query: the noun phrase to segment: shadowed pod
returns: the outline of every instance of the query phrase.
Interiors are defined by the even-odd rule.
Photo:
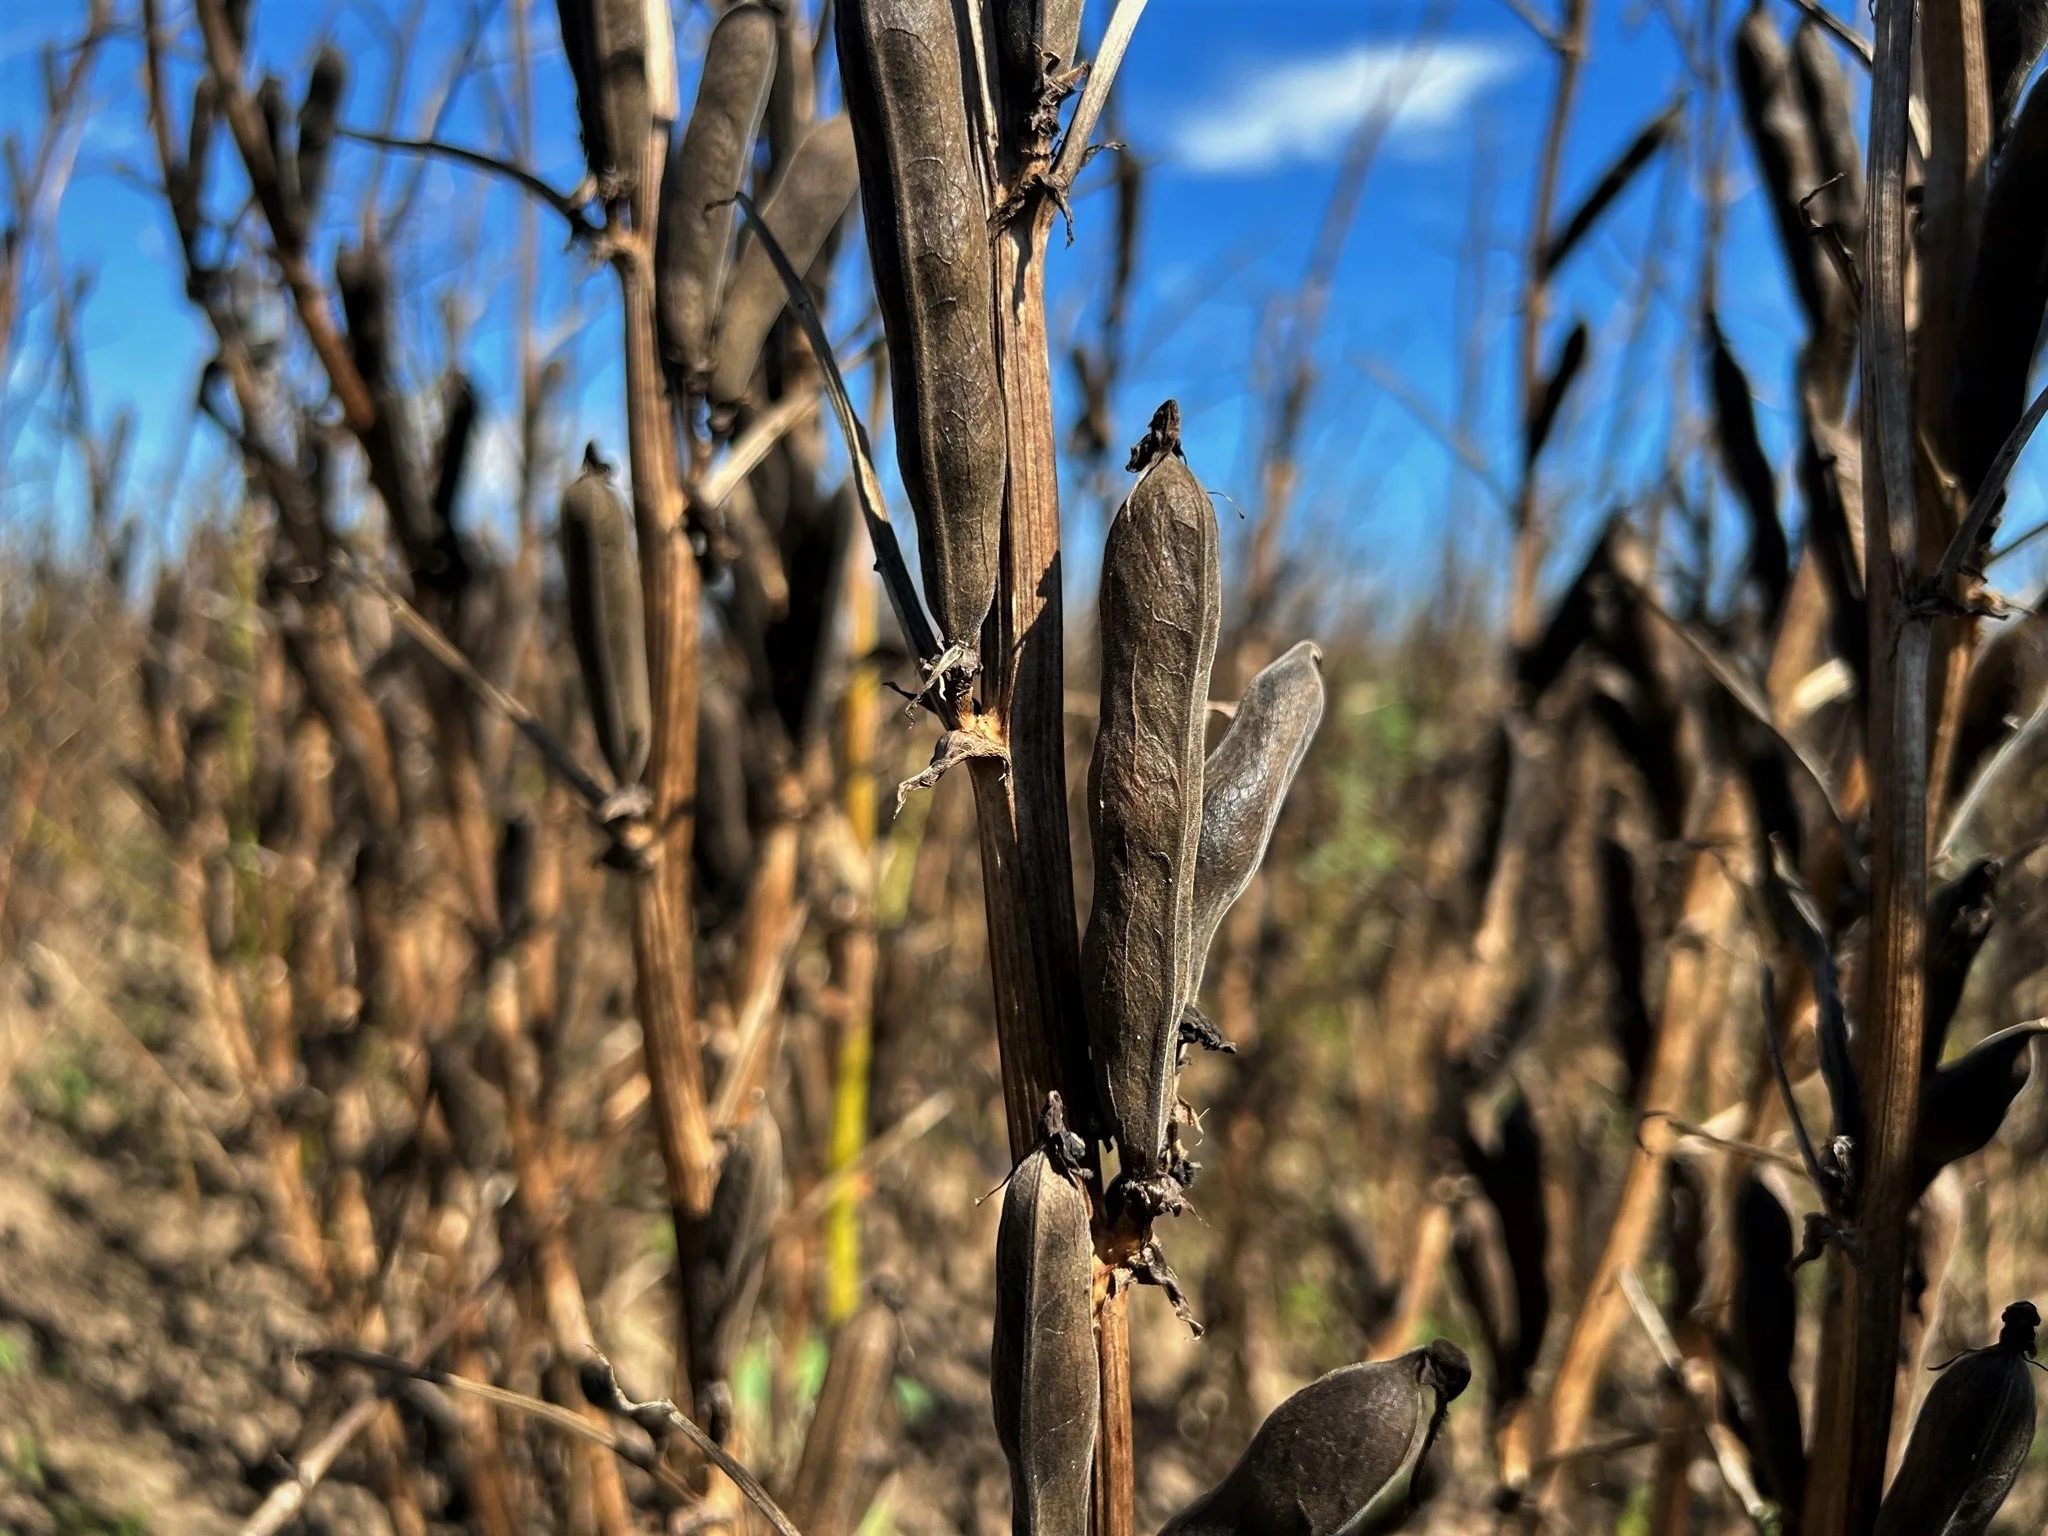
[[[732,245],[733,201],[748,172],[774,73],[777,43],[775,14],[765,5],[748,3],[733,6],[718,17],[707,43],[696,101],[677,148],[668,156],[663,175],[655,264],[657,322],[664,356],[687,392],[699,392],[712,368],[712,335]]]
[[[1363,1536],[1397,1527],[1411,1511],[1417,1478],[1449,1407],[1470,1381],[1470,1365],[1457,1346],[1441,1339],[1395,1359],[1340,1368],[1296,1392],[1269,1415],[1236,1465],[1218,1485],[1164,1525],[1159,1536]]]
[[[1636,898],[1637,871],[1634,858],[1623,844],[1611,837],[1601,837],[1597,850],[1601,883],[1605,949],[1613,974],[1614,998],[1609,1014],[1616,1043],[1626,1067],[1631,1100],[1637,1096],[1652,1044],[1653,1027],[1644,993],[1645,941]]]
[[[1524,432],[1524,463],[1531,466],[1540,455],[1552,432],[1566,396],[1583,369],[1589,345],[1589,333],[1584,321],[1576,321],[1566,336],[1545,376],[1541,390],[1532,404]]]
[[[708,1433],[723,1444],[731,1432],[732,1404],[728,1378],[749,1323],[765,1265],[768,1236],[783,1188],[783,1156],[780,1132],[772,1113],[761,1105],[730,1135],[709,1215],[696,1234],[685,1274],[691,1373],[697,1388],[697,1415]]]
[[[607,199],[630,192],[636,183],[653,118],[648,82],[646,0],[557,0],[560,34],[575,86],[581,137],[589,172]]]
[[[948,652],[941,670],[978,671],[980,629],[995,596],[1008,459],[1005,411],[995,355],[993,249],[968,101],[974,94],[964,62],[965,48],[950,0],[848,0],[834,9],[843,91],[854,134],[873,277],[888,344],[899,469],[915,517],[925,597]]]
[[[1551,1300],[1546,1264],[1549,1230],[1543,1195],[1543,1156],[1541,1140],[1525,1095],[1516,1089],[1501,1114],[1490,1145],[1482,1144],[1461,1115],[1458,1131],[1459,1154],[1493,1209],[1507,1276],[1488,1276],[1488,1256],[1480,1249],[1491,1233],[1460,1231],[1456,1257],[1476,1298],[1487,1299],[1489,1341],[1494,1353],[1492,1396],[1496,1412],[1523,1397],[1547,1327]],[[1499,1296],[1501,1278],[1505,1278],[1513,1295]]]
[[[1811,327],[1818,333],[1830,327],[1833,274],[1809,230],[1801,201],[1821,183],[1808,122],[1795,95],[1789,50],[1765,7],[1753,4],[1736,29],[1732,50],[1742,119],[1763,181],[1782,250]]]
[[[1554,273],[1585,238],[1610,206],[1624,193],[1635,177],[1676,134],[1683,121],[1683,100],[1673,102],[1644,126],[1609,166],[1543,250],[1540,271],[1546,277]]]
[[[2048,43],[2048,7],[2039,0],[1981,0],[1986,59],[1986,77],[1991,91],[1992,126],[1995,135],[2003,139],[2024,85]]]
[[[1946,1367],[1925,1398],[1897,1473],[1879,1508],[1875,1536],[1981,1536],[1989,1527],[2027,1459],[2036,1423],[2035,1387],[2031,1367],[2040,1315],[2029,1301],[2017,1301],[2004,1308],[2000,1338],[1993,1346],[1963,1354]]]
[[[1847,1017],[1840,990],[1838,969],[1833,949],[1812,894],[1788,862],[1782,845],[1773,845],[1767,891],[1769,910],[1781,936],[1797,950],[1809,973],[1816,1002],[1815,1030],[1819,1069],[1828,1093],[1832,1118],[1831,1133],[1834,1146],[1846,1142],[1853,1158],[1864,1147],[1865,1107],[1850,1048]],[[1822,1170],[1846,1183],[1847,1173],[1833,1158],[1823,1155]],[[1829,1197],[1832,1208],[1847,1191],[1840,1187]]]
[[[1961,875],[1938,888],[1928,901],[1922,1047],[1922,1073],[1932,1073],[1940,1063],[1950,1025],[1958,1008],[1972,966],[1994,923],[2003,863],[1996,859],[1981,859],[1968,866]]]
[[[498,927],[496,943],[501,948],[525,936],[531,920],[530,909],[534,861],[534,830],[532,821],[524,814],[509,816],[504,823],[494,863],[494,893]]]
[[[1966,492],[1974,493],[2007,437],[2026,411],[2028,382],[2044,311],[2048,309],[2048,272],[2043,271],[2043,254],[2048,251],[2048,92],[2038,88],[2030,92],[1989,176],[1977,253],[1959,305],[1956,334],[1956,366],[1950,415],[1954,471]]]
[[[2048,1031],[2048,1022],[2034,1021],[2011,1026],[1992,1034],[1955,1061],[1934,1071],[1923,1083],[1914,1162],[1914,1190],[1916,1198],[1946,1166],[1983,1149],[1998,1132],[2011,1105],[2031,1076],[2033,1038]]]
[[[646,764],[653,739],[639,572],[630,531],[631,514],[594,442],[586,448],[583,470],[564,493],[559,519],[572,636],[599,744],[620,788],[637,782]]]
[[[1799,1302],[1788,1267],[1794,1254],[1793,1227],[1783,1204],[1754,1173],[1745,1176],[1736,1193],[1733,1220],[1736,1266],[1730,1335],[1723,1341],[1739,1374],[1737,1422],[1765,1488],[1794,1529],[1804,1500],[1806,1465],[1799,1400],[1791,1378]]]
[[[1719,327],[1717,317],[1710,308],[1703,318],[1714,412],[1715,440],[1725,475],[1737,492],[1749,520],[1750,538],[1747,573],[1762,599],[1764,630],[1774,630],[1789,582],[1790,561],[1788,544],[1779,511],[1776,478],[1758,436],[1751,386]]]
[[[295,166],[301,234],[316,222],[325,188],[340,104],[347,86],[348,70],[345,56],[331,44],[323,44],[315,59],[298,116]]]
[[[1008,1180],[997,1241],[995,1314],[991,1359],[991,1392],[996,1429],[1011,1469],[1012,1529],[1016,1536],[1085,1536],[1089,1526],[1092,1460],[1098,1421],[1097,1366],[1091,1299],[1094,1259],[1088,1198],[1078,1182],[1075,1155],[1086,1152],[1067,1131],[1056,1093],[1046,1113],[1046,1142],[1023,1158]]]
[[[1182,1013],[1186,1000],[1203,807],[1205,715],[1221,610],[1219,532],[1211,499],[1180,455],[1177,406],[1167,401],[1130,461],[1141,476],[1113,519],[1105,541],[1099,598],[1101,669],[1098,730],[1088,775],[1088,811],[1095,866],[1094,897],[1082,944],[1082,981],[1091,1049],[1112,1131],[1120,1150],[1122,1181],[1161,1200],[1168,1196],[1169,1144]]]
[[[1958,802],[1977,773],[2013,732],[2013,722],[2026,720],[2048,690],[2048,622],[2029,612],[1996,629],[1983,644],[1970,674],[1956,733],[1956,742],[1945,798],[1950,805]]]
[[[1262,670],[1248,683],[1227,731],[1204,762],[1200,838],[1195,870],[1188,1002],[1198,996],[1209,949],[1224,917],[1249,885],[1267,850],[1289,789],[1323,716],[1325,698],[1319,646],[1302,640]]]
[[[842,113],[807,128],[762,211],[762,217],[796,270],[807,271],[851,204],[859,183],[851,124]],[[708,394],[713,403],[729,407],[746,396],[764,341],[787,303],[787,292],[763,244],[744,235],[720,306]]]

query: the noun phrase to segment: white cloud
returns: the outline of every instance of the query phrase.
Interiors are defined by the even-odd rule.
[[[1374,112],[1393,110],[1391,134],[1395,142],[1425,139],[1456,121],[1480,93],[1518,70],[1524,55],[1502,41],[1456,40],[1416,46],[1389,42],[1365,42],[1338,54],[1263,64],[1238,77],[1222,95],[1180,120],[1175,140],[1180,159],[1193,170],[1215,173],[1259,172],[1290,162],[1335,159],[1361,121]]]

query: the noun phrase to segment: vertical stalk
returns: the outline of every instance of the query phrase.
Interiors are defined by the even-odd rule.
[[[1837,1327],[1847,1328],[1836,1371],[1823,1374],[1805,1527],[1814,1536],[1862,1536],[1874,1522],[1883,1486],[1894,1394],[1920,1081],[1926,869],[1929,619],[1914,608],[1917,526],[1913,406],[1906,322],[1906,183],[1914,14],[1912,0],[1881,0],[1878,9],[1868,150],[1870,215],[1862,323],[1862,391],[1871,671],[1868,721],[1873,842],[1869,953],[1855,1063],[1868,1109],[1867,1146],[1855,1149],[1859,1187],[1854,1215],[1861,1252],[1853,1265],[1833,1256],[1830,1275],[1841,1285]]]

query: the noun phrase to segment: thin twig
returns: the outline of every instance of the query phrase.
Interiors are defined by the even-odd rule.
[[[335,129],[337,137],[397,151],[446,159],[510,180],[561,215],[579,237],[593,237],[600,232],[571,196],[558,190],[533,171],[505,159],[481,151],[435,139],[404,138],[371,131],[342,127]]]
[[[1985,528],[2000,505],[2009,475],[2044,415],[2048,415],[2048,387],[2038,393],[2019,422],[2009,432],[1973,498],[1968,511],[1945,551],[1930,586],[1937,597],[1948,597],[1965,563],[1984,535]]]
[[[818,1182],[774,1224],[777,1234],[797,1231],[819,1218],[845,1189],[866,1183],[876,1170],[925,1135],[949,1114],[953,1106],[953,1094],[942,1089],[929,1095],[880,1136],[866,1144],[856,1159]]]
[[[1872,64],[1875,55],[1872,43],[1858,34],[1817,0],[1788,0],[1792,5],[1826,29],[1850,50],[1867,70]]]

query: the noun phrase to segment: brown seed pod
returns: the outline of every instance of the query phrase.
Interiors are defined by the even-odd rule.
[[[693,393],[700,389],[712,366],[712,332],[731,249],[735,199],[748,170],[774,70],[776,51],[776,17],[766,5],[745,2],[725,11],[713,28],[707,46],[696,101],[678,149],[669,156],[663,178],[655,269],[657,316],[664,355]]]
[[[2036,1400],[2031,1361],[2040,1316],[2032,1304],[2022,1300],[2006,1307],[1997,1344],[1962,1355],[1946,1367],[1925,1398],[1896,1475],[1881,1504],[1875,1524],[1875,1536],[1983,1536],[2027,1460],[2036,1424]]]
[[[1956,744],[1947,786],[1947,802],[1957,804],[1977,773],[2012,733],[2013,723],[2027,718],[2048,690],[2048,620],[2028,612],[1997,628],[1983,645],[1970,673],[1956,733]]]
[[[347,323],[350,353],[378,409],[365,443],[370,477],[417,576],[431,586],[443,581],[447,572],[430,558],[438,548],[429,495],[422,476],[414,416],[399,388],[394,367],[392,274],[382,246],[373,240],[338,252],[334,269]]]
[[[1789,583],[1789,549],[1779,513],[1776,479],[1757,432],[1751,387],[1718,325],[1718,319],[1710,310],[1703,319],[1709,355],[1716,441],[1725,474],[1740,496],[1750,522],[1749,575],[1763,599],[1763,632],[1772,632]]]
[[[605,196],[628,194],[637,182],[654,119],[649,87],[647,17],[644,0],[557,0],[561,37],[575,83],[581,135],[588,168]]]
[[[807,1536],[852,1536],[872,1499],[887,1458],[874,1455],[874,1442],[881,1427],[900,1343],[900,1328],[894,1308],[881,1298],[867,1301],[842,1327],[834,1341],[818,1402],[784,1509],[791,1522]]]
[[[744,717],[732,689],[709,677],[700,695],[696,828],[692,848],[697,883],[692,896],[706,927],[714,927],[744,904],[754,860],[753,836],[748,811]]]
[[[630,513],[594,443],[586,449],[583,471],[566,490],[561,507],[560,534],[572,632],[599,743],[619,786],[637,783],[651,748],[651,713],[639,573],[630,534]]]
[[[1987,77],[1992,96],[1992,125],[1994,134],[2002,138],[2019,99],[2022,87],[2048,43],[2048,7],[2039,0],[1983,0],[1982,13],[1987,59]]]
[[[1923,1073],[1932,1073],[1940,1063],[1950,1025],[1956,1013],[1974,961],[1993,924],[2003,862],[1988,858],[1973,862],[1961,875],[1937,889],[1929,900],[1927,917],[1922,1050]]]
[[[750,1322],[766,1259],[768,1236],[783,1189],[783,1156],[778,1124],[765,1106],[759,1106],[730,1136],[709,1214],[696,1235],[686,1274],[691,1374],[697,1385],[697,1408],[707,1432],[722,1442],[729,1437],[732,1407],[728,1377]]]
[[[210,72],[202,74],[195,86],[188,128],[188,140],[185,169],[195,199],[202,197],[210,164],[212,136],[218,117],[218,85]]]
[[[1627,1071],[1631,1101],[1642,1082],[1652,1043],[1653,1027],[1644,993],[1645,942],[1636,897],[1637,873],[1634,858],[1618,840],[1603,836],[1598,847],[1606,951],[1613,971],[1614,995],[1611,1018],[1615,1039]]]
[[[1812,325],[1819,329],[1828,323],[1829,299],[1824,285],[1832,274],[1808,229],[1800,200],[1819,186],[1815,150],[1794,92],[1788,49],[1765,8],[1753,5],[1737,28],[1733,45],[1735,72],[1743,119],[1795,288]]]
[[[534,856],[534,829],[531,820],[523,815],[513,815],[504,822],[495,862],[494,887],[499,937],[502,942],[511,942],[523,936],[529,925]]]
[[[289,239],[304,228],[304,208],[299,192],[296,157],[290,145],[290,126],[292,119],[283,82],[276,75],[266,75],[257,89],[257,102],[264,121],[265,131],[279,194],[290,228],[279,233]]]
[[[1547,1327],[1551,1301],[1546,1266],[1548,1227],[1543,1198],[1541,1139],[1525,1097],[1516,1091],[1499,1119],[1493,1146],[1482,1145],[1461,1115],[1458,1126],[1459,1155],[1493,1207],[1512,1288],[1512,1311],[1496,1321],[1496,1355],[1492,1389],[1496,1408],[1523,1397]]]
[[[1584,365],[1588,346],[1588,330],[1583,321],[1577,321],[1567,335],[1545,379],[1542,390],[1532,406],[1525,428],[1525,466],[1535,462],[1549,438],[1564,400]]]
[[[1003,0],[999,7],[997,38],[1000,53],[1003,108],[1012,145],[1025,154],[1043,154],[1057,128],[1059,100],[1071,89],[1072,70],[1076,66],[1084,0]]]
[[[990,1363],[995,1426],[1011,1468],[1013,1532],[1018,1536],[1084,1536],[1088,1529],[1092,1459],[1097,1427],[1097,1369],[1091,1298],[1094,1261],[1088,1200],[1071,1173],[1058,1166],[1053,1153],[1043,1146],[1024,1157],[1008,1181],[997,1242],[995,1321]]]
[[[468,375],[459,368],[450,371],[443,386],[443,427],[435,459],[435,479],[431,502],[435,542],[445,558],[462,565],[462,556],[454,525],[455,511],[475,434],[479,411],[478,393]]]
[[[1955,1061],[1934,1071],[1923,1083],[1914,1164],[1914,1191],[1916,1199],[1946,1166],[1985,1148],[1998,1132],[2011,1105],[2030,1078],[2033,1038],[2048,1031],[2048,1024],[2036,1022],[2014,1025],[1992,1034]]]
[[[1005,407],[995,363],[993,266],[990,226],[967,105],[972,90],[951,0],[847,0],[835,9],[843,92],[854,132],[874,282],[888,342],[899,468],[916,520],[924,594],[957,672],[977,670],[980,629],[995,596],[1007,462]]]
[[[304,221],[308,227],[316,220],[325,187],[340,104],[347,85],[347,58],[331,44],[323,44],[316,57],[298,116],[296,174]]]
[[[1219,535],[1212,502],[1178,453],[1178,408],[1163,404],[1133,466],[1142,474],[1110,525],[1103,554],[1099,602],[1101,673],[1098,731],[1089,771],[1088,805],[1095,869],[1094,898],[1082,945],[1083,986],[1093,1055],[1125,1179],[1156,1188],[1166,1176],[1181,1014],[1187,998],[1202,810],[1204,722],[1221,609]]]
[[[1734,1219],[1736,1262],[1734,1304],[1729,1314],[1736,1326],[1730,1341],[1745,1392],[1738,1397],[1743,1433],[1763,1485],[1783,1509],[1798,1510],[1804,1498],[1806,1467],[1799,1402],[1791,1378],[1797,1316],[1797,1294],[1788,1268],[1794,1253],[1792,1224],[1779,1199],[1753,1174],[1743,1180],[1737,1192]]]
[[[1209,949],[1225,915],[1249,885],[1267,849],[1290,786],[1320,722],[1324,707],[1320,647],[1303,640],[1257,674],[1246,688],[1228,730],[1204,763],[1201,832],[1195,874],[1188,999],[1198,995]]]
[[[1642,128],[1605,171],[1587,195],[1544,248],[1540,268],[1544,277],[1554,273],[1653,157],[1673,138],[1683,119],[1683,100],[1674,102]]]
[[[851,124],[842,113],[807,129],[761,215],[797,271],[807,270],[851,204],[859,182]],[[765,338],[787,304],[787,292],[765,248],[750,236],[744,238],[719,311],[709,394],[713,401],[727,406],[745,397]]]
[[[1236,1465],[1216,1487],[1165,1524],[1159,1536],[1346,1536],[1393,1527],[1413,1507],[1417,1476],[1449,1408],[1470,1380],[1470,1365],[1457,1346],[1441,1339],[1395,1359],[1340,1368],[1295,1393],[1269,1415]]]
[[[2027,406],[2029,377],[2044,312],[2048,307],[2048,273],[2042,262],[2048,250],[2048,92],[2037,88],[2028,96],[1999,155],[1986,196],[1976,257],[1957,317],[1955,380],[1950,412],[1955,471],[1965,490],[1972,495]]]

